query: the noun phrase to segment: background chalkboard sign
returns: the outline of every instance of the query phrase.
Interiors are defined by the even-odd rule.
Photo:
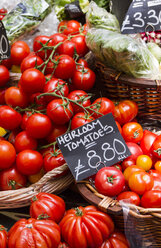
[[[122,24],[121,32],[124,34],[128,34],[139,33],[147,31],[156,31],[161,30],[161,0],[133,0],[133,1],[130,6],[124,20]]]
[[[57,141],[63,155],[76,181],[79,181],[97,173],[97,171],[103,167],[112,165],[126,158],[131,155],[130,151],[129,151],[127,146],[118,129],[112,114],[111,113],[104,116],[67,133],[57,138]]]
[[[6,33],[6,31],[2,22],[1,20],[0,23],[0,60],[6,59],[9,58],[10,54],[10,48],[8,40]]]

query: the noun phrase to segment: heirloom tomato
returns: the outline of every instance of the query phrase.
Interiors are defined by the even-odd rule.
[[[6,104],[12,106],[14,108],[18,106],[21,108],[23,108],[27,107],[28,103],[29,103],[29,99],[28,97],[20,88],[12,86],[7,89],[6,88],[5,95],[5,100]]]
[[[2,87],[6,85],[9,80],[10,76],[9,71],[4,65],[0,65],[0,80],[1,78],[0,83],[0,87]]]
[[[71,35],[78,34],[79,32],[80,27],[81,29],[81,24],[77,21],[76,20],[72,20],[66,21],[68,20],[64,20],[60,22],[58,26],[58,32],[61,33],[65,34],[66,35],[73,34]]]
[[[138,106],[134,101],[128,100],[124,100],[115,105],[115,111],[114,116],[116,121],[117,121],[122,125],[134,119],[136,116],[138,112]]]
[[[98,98],[92,103],[91,107],[94,111],[91,110],[91,113],[92,115],[95,119],[103,116],[104,115],[105,115],[111,112],[113,115],[115,107],[113,103],[110,99],[103,97],[100,98]]]
[[[154,164],[154,166],[155,170],[156,170],[161,173],[161,160],[160,160],[158,161]]]
[[[6,105],[2,105],[1,107],[0,105],[0,126],[4,128],[4,129],[11,130],[18,128],[20,126],[22,119],[22,118],[21,114],[16,111],[12,108]]]
[[[143,130],[140,124],[136,122],[129,122],[125,124],[124,124],[122,128],[122,135],[126,142],[132,142],[137,143],[142,140],[143,134]]]
[[[100,247],[101,248],[130,248],[129,244],[124,234],[120,232],[116,231],[114,231],[110,236]]]
[[[123,170],[124,170],[129,167],[133,165],[135,165],[135,163],[136,163],[134,159],[131,159],[128,158],[124,159],[121,165]]]
[[[63,218],[60,223],[60,226],[62,237],[69,245],[72,248],[89,248],[98,247],[102,244],[104,240],[106,240],[113,231],[114,229],[114,224],[110,216],[100,211],[94,206],[88,206],[84,208],[82,207],[76,207],[78,208],[68,210]]]
[[[161,208],[161,190],[150,190],[146,192],[145,192],[142,197],[141,200],[141,206],[145,208]]]
[[[60,242],[60,229],[59,227],[54,221],[50,220],[38,220],[31,218],[29,219],[22,219],[16,222],[11,228],[8,234],[8,248],[17,248],[21,247],[30,248],[35,248],[39,247],[48,248],[57,248]]]
[[[20,65],[24,58],[28,56],[30,52],[30,49],[26,42],[22,41],[17,41],[13,43],[11,47],[11,54],[12,64],[15,65]]]
[[[0,248],[7,248],[8,246],[7,245],[8,241],[8,237],[7,232],[4,226],[0,225]]]
[[[127,144],[129,151],[130,149],[131,154],[128,158],[128,160],[135,160],[135,162],[138,156],[143,154],[142,150],[140,146],[133,142],[126,142],[126,146]]]
[[[101,169],[97,172],[95,179],[95,186],[99,193],[109,196],[115,196],[119,194],[122,191],[125,184],[125,180],[124,176],[120,170],[114,167],[105,167]]]
[[[161,190],[161,173],[156,170],[151,169],[151,171],[150,169],[148,173],[153,177],[154,183],[152,190]]]
[[[130,191],[126,191],[121,193],[117,196],[117,200],[120,201],[124,201],[126,203],[135,204],[133,205],[139,206],[140,204],[140,198],[138,194],[134,192]]]
[[[146,171],[150,170],[152,166],[152,161],[150,157],[146,155],[142,155],[138,156],[138,157],[136,161],[136,165],[140,167]]]
[[[154,141],[151,148],[152,153],[158,158],[161,158],[161,135],[157,136],[157,137]]]
[[[74,113],[82,112],[83,111],[83,107],[86,107],[87,107],[91,105],[90,97],[85,91],[81,90],[73,90],[75,91],[71,91],[68,96],[69,99],[73,101],[77,101],[75,102],[78,103],[78,104],[83,106],[82,107],[80,106],[79,106],[73,102],[71,102],[71,104],[73,108]]]
[[[37,148],[37,140],[28,135],[29,134],[25,131],[23,131],[19,133],[18,134],[15,139],[14,145],[17,153],[21,152],[22,151],[27,149],[36,150]]]
[[[96,77],[95,73],[90,69],[86,67],[82,68],[84,67],[80,67],[76,69],[73,74],[72,81],[73,86],[77,89],[82,90],[88,91],[92,89],[95,83]]]
[[[157,135],[148,130],[144,130],[143,135],[143,137],[140,143],[140,146],[144,154],[149,155],[151,153],[151,149],[152,145],[155,140],[157,136]]]
[[[135,165],[130,165],[132,166],[127,167],[124,171],[123,173],[125,178],[125,180],[127,183],[131,175],[135,172],[136,172],[140,171],[145,172],[145,170]]]
[[[86,113],[82,112],[81,112],[79,113],[78,113],[75,115],[74,116],[72,119],[71,124],[71,128],[72,130],[77,128],[90,122],[94,120],[94,118],[90,115]]]
[[[54,75],[56,78],[67,79],[72,78],[72,76],[73,76],[76,69],[76,65],[74,59],[71,57],[67,55],[59,55],[54,57],[55,65],[54,71]]]
[[[39,193],[35,196],[32,199],[30,207],[30,216],[33,218],[38,219],[45,218],[46,215],[46,218],[54,221],[58,224],[63,217],[65,213],[65,203],[63,199],[58,196],[53,194],[46,193],[40,192],[42,193]]]
[[[7,141],[3,140],[1,140],[0,143],[0,169],[6,169],[12,166],[12,165],[15,161],[16,157],[16,153],[15,149],[13,145]]]

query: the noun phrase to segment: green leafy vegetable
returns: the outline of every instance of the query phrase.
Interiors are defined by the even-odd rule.
[[[161,62],[161,49],[156,43],[150,42],[146,44],[148,45],[147,46],[148,48],[151,52],[156,58],[159,62],[160,64]]]
[[[98,6],[103,8],[107,10],[108,11],[110,11],[110,2],[112,1],[108,0],[94,0],[94,1]]]

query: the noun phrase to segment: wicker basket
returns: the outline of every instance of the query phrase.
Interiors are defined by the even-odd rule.
[[[141,115],[146,115],[161,114],[161,80],[157,80],[137,79],[129,76],[123,73],[120,73],[113,69],[107,67],[101,63],[100,62],[96,62],[96,67],[99,74],[99,77],[103,83],[106,91],[106,96],[110,98],[112,100],[116,100],[116,101],[120,100],[129,99],[133,100],[138,103],[140,116]]]

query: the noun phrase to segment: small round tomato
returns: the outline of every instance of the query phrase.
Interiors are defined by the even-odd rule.
[[[0,173],[0,190],[14,190],[22,188],[26,186],[26,177],[19,172],[14,165],[13,167],[12,167],[8,169],[2,170]]]
[[[60,48],[59,46],[59,53],[60,55],[63,54],[67,55],[73,58],[77,52],[76,53],[77,49],[77,45],[73,42],[71,40],[67,40],[66,41],[65,40],[61,46]]]
[[[157,135],[148,130],[144,130],[143,135],[143,137],[140,143],[140,146],[144,154],[149,155],[150,155],[152,145],[155,140],[157,136]]]
[[[103,116],[104,115],[109,114],[107,113],[112,113],[113,115],[114,111],[114,107],[115,108],[113,103],[110,99],[103,97],[99,98],[97,98],[93,103],[91,106],[91,108],[95,111],[91,111],[92,115],[95,119]]]
[[[52,129],[48,136],[46,137],[46,141],[47,140],[49,144],[55,142],[57,137],[58,137],[64,134],[68,129],[66,125],[58,125],[54,124],[52,127]]]
[[[75,104],[74,102],[71,102],[71,104],[73,108],[74,113],[82,112],[83,111],[83,107],[87,107],[91,105],[90,97],[85,91],[81,90],[74,90],[76,91],[71,91],[68,96],[69,99],[73,101],[77,101],[76,102]],[[82,105],[82,107],[77,105],[77,103],[76,105],[77,102],[80,105]]]
[[[87,67],[88,69],[89,66],[86,60],[80,58],[77,62],[77,67],[80,67],[78,66],[83,67]]]
[[[76,53],[80,56],[78,57],[83,57],[88,51],[89,50],[86,44],[85,37],[86,36],[79,34],[81,35],[77,35],[72,38],[71,41],[72,42],[76,45]]]
[[[110,236],[99,248],[130,248],[130,247],[126,238],[124,234],[115,230]]]
[[[52,125],[51,121],[48,116],[47,116],[43,114],[36,113],[32,115],[28,118],[26,125],[26,130],[27,134],[33,138],[37,139],[44,138],[48,136],[52,129]]]
[[[0,106],[0,126],[4,128],[4,129],[11,130],[18,128],[20,126],[22,119],[22,118],[21,114],[16,111],[12,108],[8,106],[4,105],[2,106]]]
[[[38,36],[34,39],[33,44],[33,50],[36,54],[37,55],[42,59],[43,59],[47,58],[50,53],[49,53],[48,49],[44,49],[44,47],[42,50],[43,45],[46,45],[47,46],[50,40],[51,39],[47,36]]]
[[[136,161],[133,159],[131,159],[127,158],[126,160],[125,158],[121,165],[123,170],[124,170],[129,167],[136,164]]]
[[[47,104],[45,96],[42,95],[42,93],[35,93],[33,94],[29,97],[30,101],[30,103],[34,104],[34,109],[38,110],[42,110],[46,109]]]
[[[27,95],[20,89],[16,87],[13,86],[6,89],[5,94],[5,98],[6,104],[11,105],[9,106],[15,107],[20,106],[18,107],[23,108],[27,107],[29,100]]]
[[[65,100],[59,99],[55,99],[48,104],[47,109],[47,114],[52,121],[56,124],[58,124],[62,125],[68,122],[72,118],[73,114],[73,109],[70,103]]]
[[[74,116],[72,119],[71,124],[71,128],[72,130],[77,128],[90,122],[94,120],[94,118],[90,115],[86,113],[82,112],[81,112],[79,113],[78,113],[75,115]]]
[[[29,112],[25,112],[22,116],[21,128],[22,130],[26,130],[26,126],[28,119],[32,114],[32,112],[28,111]]]
[[[20,65],[24,58],[28,56],[30,52],[30,49],[26,42],[22,41],[16,41],[16,43],[15,41],[11,47],[11,55],[12,63],[15,65]]]
[[[4,226],[0,225],[0,234],[1,248],[7,248],[8,246],[7,245],[8,241],[8,237],[6,229],[5,230]]]
[[[119,194],[122,191],[125,184],[125,180],[123,175],[122,172],[114,167],[105,167],[101,169],[97,172],[95,179],[95,186],[99,193],[109,196],[115,196]]]
[[[63,43],[64,43],[65,39],[66,41],[68,37],[65,35],[61,33],[56,33],[50,36],[50,41],[49,45],[54,46],[58,45],[59,43],[59,45],[56,50],[56,51],[54,52],[59,54]]]
[[[124,138],[126,142],[132,142],[137,143],[142,140],[143,134],[143,129],[141,125],[139,123],[135,122],[129,122],[125,124],[124,124],[122,128],[122,132],[123,138]]]
[[[131,155],[127,158],[130,159],[137,161],[136,160],[138,156],[143,154],[142,150],[140,146],[133,142],[126,142],[126,144],[128,147],[128,148],[130,151],[132,155]]]
[[[157,161],[154,165],[155,170],[156,170],[161,173],[161,161],[159,161],[161,160]]]
[[[154,184],[154,180],[153,180],[152,176],[145,172],[139,171],[134,173],[129,177],[128,183],[131,190],[140,195],[142,195],[147,191],[151,190]]]
[[[161,158],[161,135],[159,135],[154,141],[151,148],[152,153],[158,158]]]
[[[80,27],[81,29],[81,25],[78,21],[74,20],[66,21],[68,20],[64,20],[60,22],[58,26],[58,32],[61,33],[65,34],[66,35],[72,34],[72,35],[74,34],[78,34],[79,32]]]
[[[72,78],[76,69],[76,65],[74,59],[67,55],[59,55],[54,57],[56,66],[55,65],[54,75],[56,78],[67,79]]]
[[[115,106],[115,111],[114,116],[116,121],[117,120],[121,125],[131,121],[135,118],[138,112],[138,107],[137,103],[133,102],[135,101],[129,100],[124,100],[122,101]]]
[[[149,171],[147,170],[151,169],[152,165],[152,161],[150,157],[146,155],[142,155],[138,156],[138,157],[136,161],[136,165],[140,167],[146,171]]]
[[[30,69],[28,69],[23,72],[21,78],[20,85],[22,89],[25,93],[34,94],[32,93],[42,92],[44,88],[46,82],[45,77],[43,74],[43,73],[36,69],[32,68]]]
[[[86,67],[82,68],[80,68],[76,69],[73,75],[72,79],[72,83],[76,88],[76,89],[88,91],[92,89],[95,83],[96,77],[95,73],[90,69]]]
[[[16,136],[14,145],[17,152],[18,153],[22,151],[27,149],[36,150],[37,148],[37,140],[28,135],[29,134],[25,131],[20,132],[17,136]]]
[[[39,56],[35,55],[29,56],[31,55],[27,56],[28,57],[24,58],[21,64],[21,72],[23,72],[28,69],[33,68],[36,66],[39,66],[43,64],[43,61]]]
[[[6,85],[10,78],[9,70],[3,65],[0,65],[0,87],[2,87]]]
[[[141,206],[145,208],[161,208],[161,190],[150,190],[146,192],[145,192],[142,197],[141,200]]]
[[[43,158],[41,154],[39,152],[31,150],[27,149],[29,150],[24,150],[19,153],[18,154],[16,160],[16,166],[20,173],[24,175],[32,175],[38,173],[41,169],[43,165]]]
[[[144,172],[146,171],[141,168],[135,165],[130,165],[132,166],[127,167],[124,171],[123,173],[125,178],[125,181],[128,182],[131,175],[136,172],[140,171]]]
[[[12,165],[15,161],[16,157],[16,153],[15,149],[13,145],[7,141],[3,140],[1,140],[0,143],[0,169],[6,169],[12,166]]]
[[[124,201],[126,203],[135,204],[133,205],[139,206],[140,204],[140,199],[139,195],[134,192],[128,191],[126,191],[121,193],[117,196],[117,200],[120,201]]]

